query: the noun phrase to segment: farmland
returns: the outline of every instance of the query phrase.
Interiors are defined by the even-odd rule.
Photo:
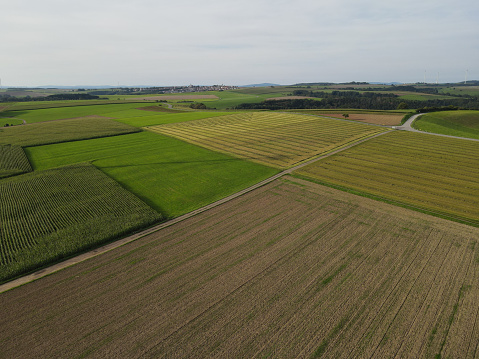
[[[101,117],[94,116],[89,117],[65,120],[53,122],[36,123],[34,124],[0,129],[0,144],[11,144],[23,146],[34,146],[92,138],[119,135],[128,133],[139,132],[140,130],[134,127]]]
[[[27,157],[26,156],[24,150],[20,146],[16,146],[6,145],[4,146],[0,145],[0,178],[7,177],[23,173],[32,171],[32,168]]]
[[[420,117],[414,122],[413,127],[419,130],[435,133],[450,135],[469,138],[479,139],[479,111],[445,111],[439,112],[425,114]]]
[[[473,228],[289,177],[275,182],[221,206],[105,254],[0,295],[0,337],[2,358],[63,357],[189,357],[202,358],[291,357],[328,358],[359,357],[476,358],[479,334],[478,315],[479,233]]]
[[[26,152],[35,170],[45,169],[82,162],[90,162],[166,217],[174,217],[205,205],[256,183],[278,172],[274,169],[206,149],[169,137],[149,132],[140,132],[126,135],[26,148]]]
[[[149,127],[148,130],[171,136],[214,150],[235,155],[261,163],[282,168],[287,168],[308,159],[368,136],[385,131],[383,128],[313,116],[292,114],[252,112],[250,113],[241,113],[201,120]]]
[[[388,200],[456,220],[463,220],[470,224],[479,225],[479,143],[475,142],[407,132],[395,132],[373,139],[346,151],[300,169],[297,173],[319,181],[326,184],[354,190],[367,195],[373,195],[380,199]]]
[[[1,225],[0,238],[0,282],[27,271],[60,259],[80,251],[119,237],[136,229],[142,228],[160,220],[161,216],[94,167],[86,163],[44,171],[39,171],[6,179],[0,180],[0,221]]]

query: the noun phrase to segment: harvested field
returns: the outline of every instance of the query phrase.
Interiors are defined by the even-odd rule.
[[[215,100],[219,99],[219,97],[215,95],[162,95],[160,96],[136,97],[135,96],[135,100],[142,100],[146,101],[157,100],[168,100],[172,101],[191,100],[211,99]]]
[[[405,115],[395,115],[373,114],[356,114],[345,111],[349,115],[348,120],[354,120],[372,124],[384,125],[391,126],[400,125],[402,119]],[[318,113],[318,115],[323,116],[339,118],[345,119],[342,114],[329,113],[323,113],[325,114]]]
[[[77,357],[180,358],[242,358],[263,357],[356,358],[433,357],[474,358],[479,344],[479,262],[478,229],[348,194],[296,179],[289,178],[277,181],[233,201],[113,251],[0,295],[0,326],[1,358]]]
[[[17,175],[23,173],[32,171],[31,165],[22,147],[18,146],[4,145],[5,146],[0,145],[0,178],[2,178]]]
[[[219,117],[187,122],[149,127],[151,131],[165,134],[214,150],[249,159],[257,162],[282,168],[287,168],[306,160],[363,138],[368,137],[387,130],[379,127],[305,115],[278,113],[251,112],[253,113],[240,113]]]
[[[367,195],[371,195],[403,205],[410,206],[427,212],[479,226],[479,143],[471,141],[400,131],[396,131],[367,141],[352,148],[309,165],[295,172],[326,184],[355,190]]]
[[[57,121],[51,121],[40,123],[34,123],[27,126],[18,126],[6,128],[0,130],[0,145],[5,144],[11,144],[23,146],[33,146],[87,139],[112,136],[136,132],[140,132],[140,129],[112,120],[106,119],[100,116],[87,117]]]

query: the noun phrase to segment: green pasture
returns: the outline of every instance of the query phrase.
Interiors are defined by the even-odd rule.
[[[0,238],[0,282],[62,259],[80,251],[88,249],[159,221],[161,216],[110,178],[89,163],[70,166],[16,176],[12,178],[0,180],[0,221],[1,225]]]
[[[212,151],[166,136],[147,132],[135,134],[35,147],[25,148],[34,169],[39,170],[81,162],[90,162],[166,217],[175,217],[193,210],[254,184],[278,172],[278,170]]]
[[[413,127],[419,130],[435,133],[470,138],[479,139],[479,111],[449,111],[429,113],[422,115],[413,123]]]
[[[11,126],[19,125],[23,124],[23,121],[18,119],[12,118],[4,118],[0,117],[0,127],[5,127],[6,125]]]
[[[8,145],[6,144],[25,146],[33,146],[86,139],[109,136],[113,136],[141,131],[140,129],[112,120],[101,118],[85,118],[81,119],[74,119],[37,123],[0,129],[0,145]]]
[[[439,92],[444,94],[459,95],[479,96],[479,86],[452,86],[448,87],[444,87],[439,89]]]

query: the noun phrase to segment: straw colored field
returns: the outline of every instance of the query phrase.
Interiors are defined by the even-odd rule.
[[[22,147],[18,146],[5,145],[5,146],[0,145],[0,178],[7,177],[23,173],[32,171],[32,168],[28,159]]]
[[[26,152],[35,170],[51,168],[81,162],[90,162],[166,217],[175,217],[208,204],[252,185],[279,172],[274,169],[203,148],[166,136],[145,131],[144,132],[118,136],[27,148]]]
[[[397,202],[456,220],[466,220],[472,224],[479,225],[479,143],[476,142],[415,133],[397,131],[371,140],[355,147],[300,169],[296,173],[318,180],[322,183],[337,185]]]
[[[117,358],[266,358],[347,358],[429,358],[433,357],[474,358],[479,344],[479,250],[477,229],[371,200],[299,180],[294,179],[276,182],[221,206],[105,254],[0,295],[0,337],[2,358],[74,357]]]
[[[435,133],[450,135],[469,138],[479,139],[479,111],[445,111],[439,112],[425,114],[420,117],[413,123],[413,127],[419,130]]]
[[[120,236],[160,220],[160,215],[93,166],[87,163],[44,171],[39,171],[0,181],[0,246],[0,282],[25,272]]]
[[[383,128],[305,115],[264,112],[254,112],[252,113],[242,113],[214,118],[168,125],[156,126],[147,129],[178,138],[207,148],[253,160],[257,162],[282,168],[286,168],[357,140],[386,130]]]
[[[112,136],[142,131],[140,129],[115,121],[98,117],[87,117],[58,121],[52,121],[8,128],[0,129],[0,144],[13,144],[23,146],[35,146],[47,144],[65,142],[92,138]]]
[[[361,121],[367,123],[391,126],[400,125],[402,118],[405,116],[400,114],[401,115],[371,114],[361,114],[351,113],[347,111],[343,112],[348,114],[348,120],[352,120]],[[323,113],[318,113],[318,115],[322,115],[332,117],[340,118],[344,119],[345,117],[341,114],[329,113],[331,114]]]

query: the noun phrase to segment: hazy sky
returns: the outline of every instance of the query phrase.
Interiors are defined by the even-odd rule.
[[[160,85],[218,84],[241,85],[264,82],[287,84],[306,82],[384,81],[413,82],[423,81],[426,69],[426,82],[435,82],[439,71],[439,82],[463,81],[468,68],[470,79],[479,79],[479,1],[475,0],[294,0],[180,0],[176,1],[156,0],[4,0],[0,8],[0,52],[0,77],[3,86],[76,85]]]

